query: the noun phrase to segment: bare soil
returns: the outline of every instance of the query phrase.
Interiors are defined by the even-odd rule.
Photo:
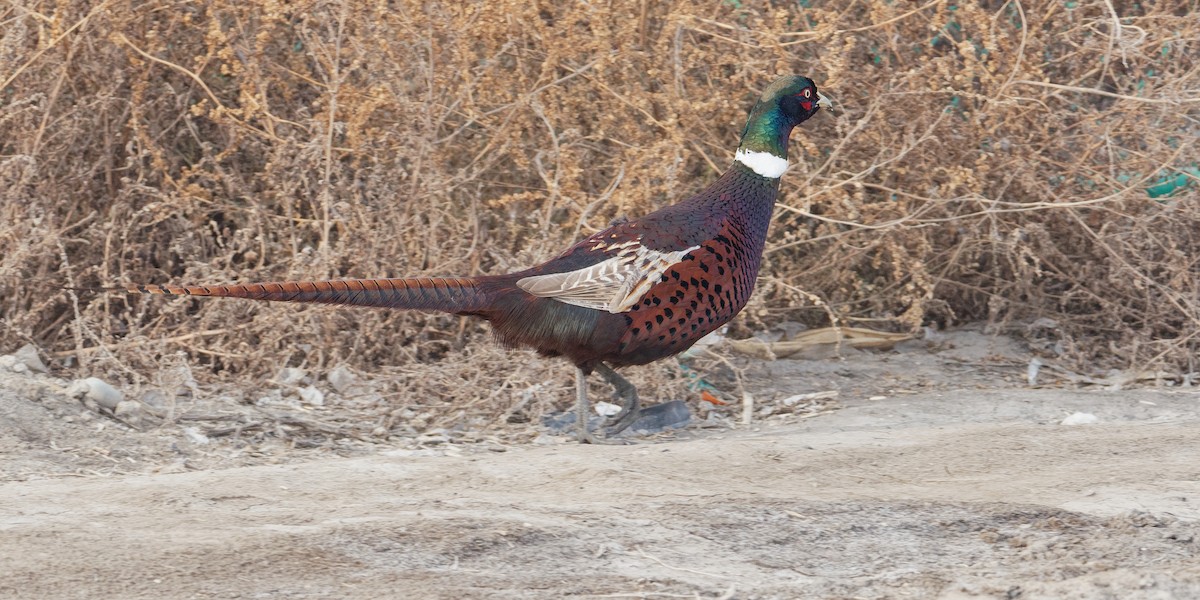
[[[0,596],[7,598],[386,598],[1200,598],[1200,395],[1191,387],[1122,390],[1074,388],[1045,375],[1044,388],[1025,385],[1027,353],[1011,341],[964,331],[938,344],[910,343],[889,352],[851,353],[825,359],[740,363],[747,386],[769,407],[772,397],[839,389],[837,404],[817,413],[762,416],[748,426],[716,421],[622,446],[583,446],[543,435],[538,443],[412,444],[340,442],[320,448],[240,447],[225,438],[202,443],[186,433],[187,422],[139,431],[87,411],[56,391],[52,378],[29,374],[0,376],[0,572]],[[1096,416],[1096,424],[1062,425],[1063,418],[1079,411]]]

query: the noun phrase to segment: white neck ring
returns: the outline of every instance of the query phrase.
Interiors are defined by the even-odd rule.
[[[750,151],[743,149],[738,149],[735,155],[735,161],[740,162],[761,176],[769,178],[778,178],[782,176],[789,166],[787,160],[767,152]]]

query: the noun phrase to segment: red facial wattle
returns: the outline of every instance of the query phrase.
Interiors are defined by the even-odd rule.
[[[813,101],[812,99],[813,93],[811,89],[805,89],[795,95],[799,100],[800,104],[805,112],[811,112],[813,108]]]

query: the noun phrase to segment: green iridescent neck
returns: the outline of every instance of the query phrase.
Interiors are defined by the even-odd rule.
[[[787,124],[785,116],[776,108],[767,109],[762,103],[756,105],[749,118],[738,149],[750,152],[765,152],[781,158],[787,159],[788,141],[792,127]]]

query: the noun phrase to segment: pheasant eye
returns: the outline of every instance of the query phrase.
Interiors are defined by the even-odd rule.
[[[810,98],[812,93],[811,88],[806,88],[802,91],[802,95],[806,98]]]

